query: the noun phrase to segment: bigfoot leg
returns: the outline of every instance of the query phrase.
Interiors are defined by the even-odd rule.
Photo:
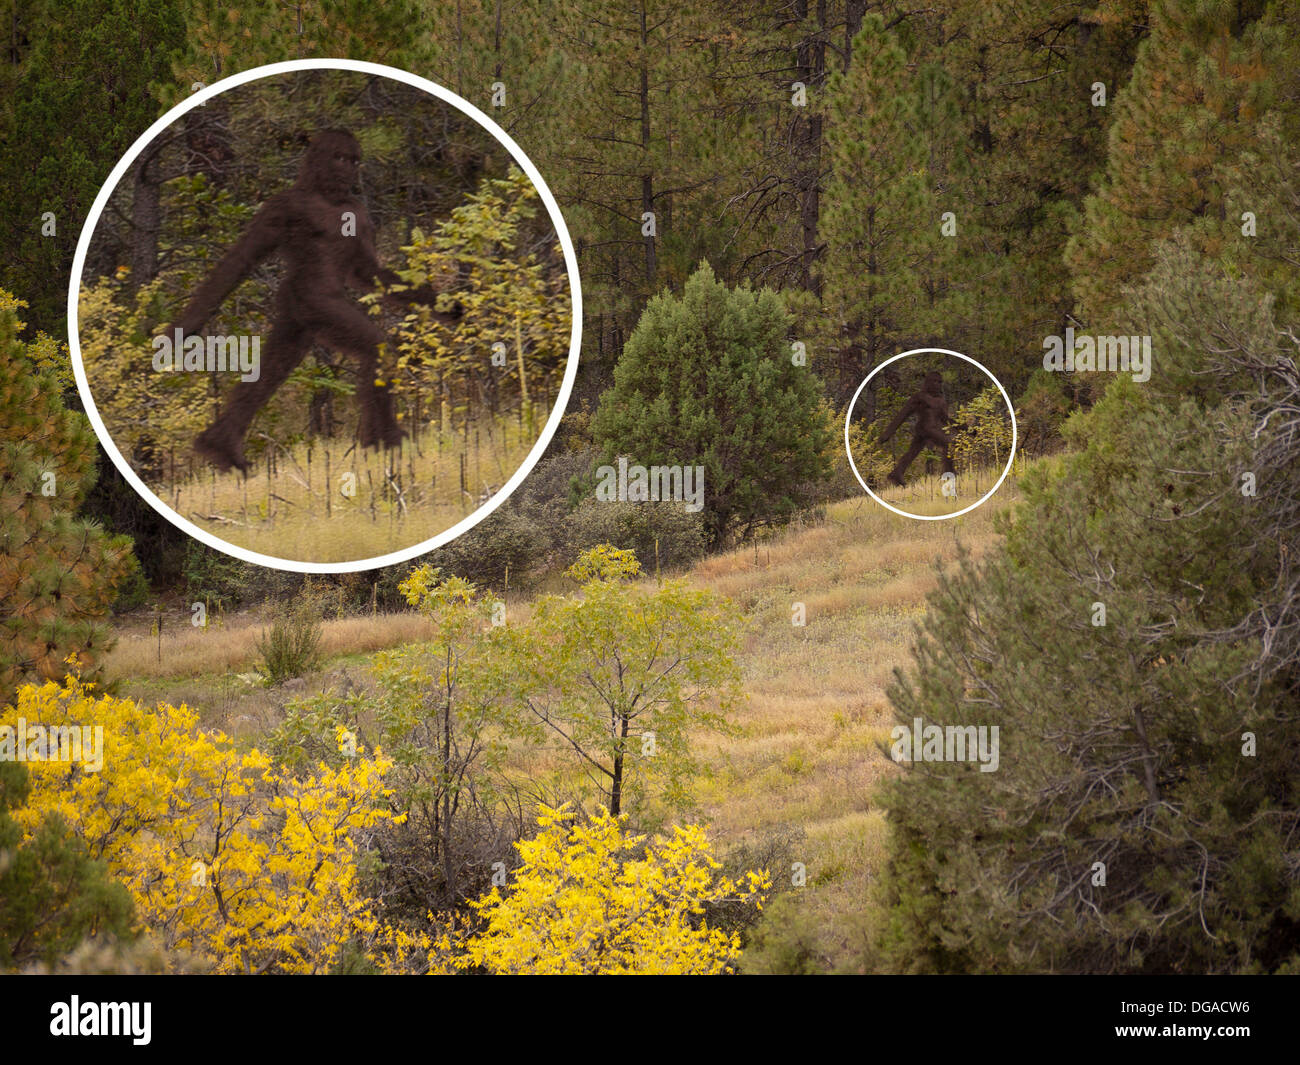
[[[913,437],[911,445],[906,453],[899,461],[889,476],[889,480],[901,488],[905,483],[903,478],[907,469],[924,448],[925,444],[925,438],[917,432]]]
[[[956,472],[949,451],[950,438],[942,432],[934,432],[929,434],[928,441],[940,454],[942,466],[942,472],[947,473]]]
[[[354,355],[358,360],[359,439],[362,446],[397,447],[405,435],[397,424],[392,394],[387,385],[376,385],[376,378],[379,371],[378,347],[385,339],[381,329],[356,306],[349,305],[336,308],[328,323],[318,331],[322,342]]]
[[[243,449],[245,436],[254,417],[305,356],[311,336],[296,323],[283,321],[273,326],[266,348],[259,361],[259,375],[256,381],[240,381],[233,390],[229,399],[213,424],[196,438],[194,447],[197,454],[221,470],[228,470],[233,467],[245,470],[247,466]]]

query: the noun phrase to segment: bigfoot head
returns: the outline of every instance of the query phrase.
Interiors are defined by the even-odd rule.
[[[923,390],[931,395],[937,396],[941,394],[942,388],[942,378],[940,373],[936,372],[931,372],[926,375],[924,381]]]
[[[346,130],[328,130],[317,134],[310,144],[304,157],[297,182],[299,187],[310,189],[333,203],[338,203],[346,199],[357,179],[360,159],[360,147],[355,137]]]

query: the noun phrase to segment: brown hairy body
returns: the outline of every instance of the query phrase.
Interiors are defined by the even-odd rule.
[[[948,407],[942,395],[942,377],[934,372],[926,375],[923,387],[909,398],[881,437],[881,443],[887,442],[907,418],[915,417],[912,442],[908,450],[889,474],[889,479],[898,486],[903,486],[905,471],[926,446],[931,446],[940,451],[943,473],[955,471],[948,449],[950,441],[943,429],[949,419]]]
[[[358,364],[359,442],[364,446],[396,447],[404,435],[397,423],[390,391],[376,382],[383,331],[349,292],[403,283],[395,273],[379,264],[375,249],[375,229],[363,204],[350,193],[358,174],[360,151],[356,138],[344,130],[318,133],[308,148],[296,184],[266,201],[237,243],[224,256],[195,293],[174,327],[187,335],[198,333],[226,296],[268,255],[279,253],[285,272],[276,295],[270,335],[262,350],[259,378],[239,382],[214,423],[195,439],[195,452],[220,469],[247,468],[242,447],[252,419],[300,363],[314,341],[355,358]],[[387,302],[433,304],[438,292],[426,285],[399,296],[386,295]],[[458,319],[460,310],[437,315],[448,322]]]

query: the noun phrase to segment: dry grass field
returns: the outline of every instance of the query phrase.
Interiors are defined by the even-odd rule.
[[[431,425],[393,451],[357,448],[345,441],[319,441],[274,449],[245,476],[237,471],[221,474],[209,468],[173,485],[154,485],[154,492],[178,514],[226,542],[276,558],[308,562],[343,562],[371,559],[424,542],[462,520],[515,473],[535,443],[549,412],[536,406],[527,424],[513,413],[480,418],[462,430],[443,433]]]
[[[934,561],[953,562],[959,540],[977,558],[996,541],[991,515],[1017,497],[1013,475],[992,499],[969,514],[946,521],[921,521],[893,515],[866,496],[831,506],[824,525],[789,531],[777,541],[706,559],[691,572],[694,580],[730,597],[753,622],[742,663],[749,700],[740,722],[744,734],[735,738],[700,737],[699,744],[713,773],[699,785],[702,813],[720,844],[760,846],[765,838],[796,837],[792,858],[807,867],[804,905],[826,936],[820,944],[823,964],[835,965],[855,930],[835,917],[859,909],[868,883],[883,857],[885,820],[873,801],[874,784],[896,767],[876,749],[894,724],[885,693],[894,669],[908,664],[914,626],[924,615],[926,594],[936,585]],[[943,499],[936,477],[884,492],[882,498],[912,513],[938,513],[968,505]],[[806,621],[802,628],[793,624],[795,604],[803,603]]]

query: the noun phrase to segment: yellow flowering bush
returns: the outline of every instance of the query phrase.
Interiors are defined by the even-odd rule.
[[[708,927],[706,905],[735,899],[761,907],[771,883],[767,871],[745,873],[743,886],[729,878],[714,879],[720,864],[713,858],[705,832],[699,825],[673,826],[671,834],[647,841],[645,836],[623,835],[622,819],[602,809],[585,823],[576,822],[565,808],[540,807],[541,834],[516,845],[523,862],[508,893],[496,888],[472,904],[487,923],[484,931],[468,939],[457,963],[463,967],[480,966],[494,973],[539,974],[718,974],[730,972],[741,947],[739,934]]]
[[[581,583],[597,580],[610,580],[631,579],[641,575],[641,566],[634,552],[617,548],[605,542],[583,552],[575,562],[565,571],[565,575]]]
[[[367,945],[380,934],[380,921],[359,885],[358,858],[368,831],[390,817],[382,779],[392,763],[378,752],[368,758],[358,754],[336,770],[322,765],[301,779],[278,772],[259,751],[241,752],[222,732],[201,730],[196,713],[184,705],[148,708],[132,700],[96,693],[92,686],[70,676],[64,682],[22,686],[14,705],[0,712],[0,722],[31,736],[34,728],[73,726],[83,729],[82,761],[28,760],[31,794],[14,818],[30,833],[48,812],[56,812],[131,892],[139,919],[166,950],[209,956],[221,973],[319,973],[331,970],[349,944]],[[95,772],[86,754],[96,730],[102,730],[101,767]]]

